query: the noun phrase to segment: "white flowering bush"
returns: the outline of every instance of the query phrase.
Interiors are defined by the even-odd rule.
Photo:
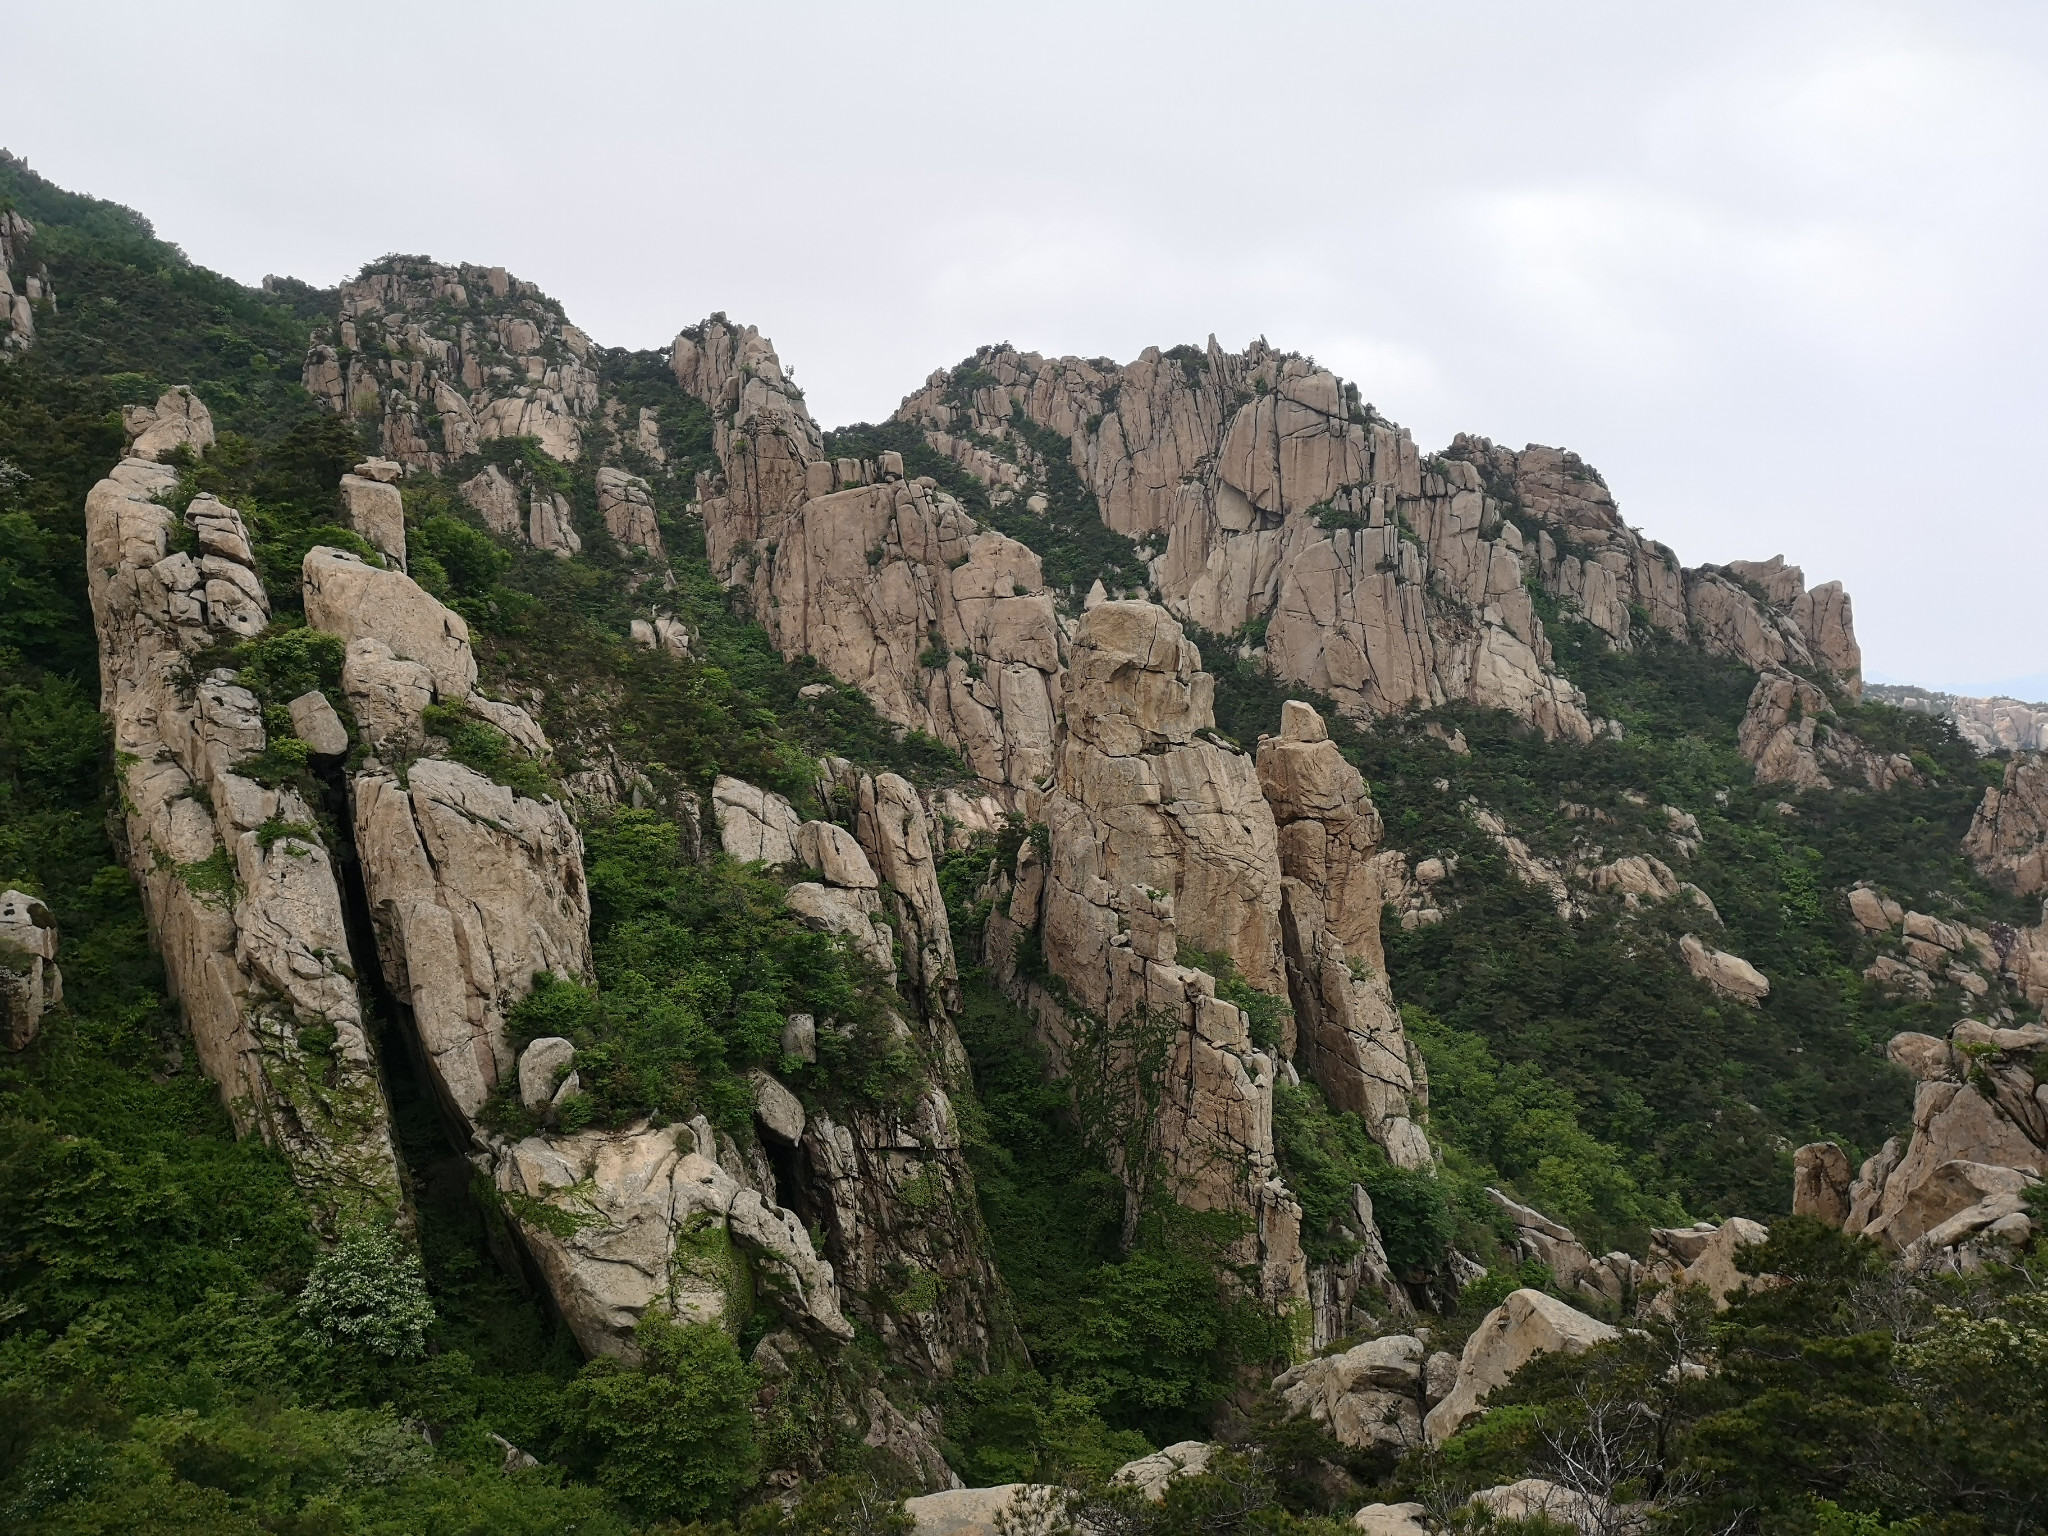
[[[434,1319],[418,1253],[387,1230],[362,1227],[346,1230],[337,1245],[316,1262],[298,1305],[311,1338],[325,1345],[356,1347],[385,1358],[413,1359],[424,1353],[426,1331]]]

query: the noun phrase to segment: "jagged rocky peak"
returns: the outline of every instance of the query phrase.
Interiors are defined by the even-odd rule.
[[[1045,509],[1046,453],[1066,451],[1109,527],[1140,541],[1156,596],[1178,615],[1208,631],[1229,634],[1262,624],[1264,657],[1281,677],[1323,690],[1360,717],[1459,700],[1509,709],[1551,734],[1586,740],[1596,728],[1575,688],[1558,675],[1525,582],[1626,648],[1644,624],[1757,666],[1794,667],[1831,676],[1854,698],[1861,673],[1846,597],[1836,583],[1807,592],[1799,572],[1777,560],[1717,571],[1683,571],[1671,551],[1628,528],[1600,476],[1572,453],[1532,445],[1518,453],[1465,435],[1429,459],[1332,372],[1261,343],[1227,354],[1211,338],[1206,348],[1149,349],[1129,365],[987,347],[907,398],[896,416],[990,487],[991,502]]]
[[[56,295],[47,266],[37,262],[31,269],[29,246],[35,235],[35,227],[12,207],[0,210],[0,354],[27,349],[35,340],[35,309],[40,303],[55,308]]]
[[[1964,850],[1984,877],[2022,897],[2048,894],[2048,758],[2040,754],[2017,754],[2007,762],[2001,785],[1987,787],[1964,842]]]
[[[398,255],[372,264],[343,288],[333,329],[318,336],[303,368],[303,384],[330,409],[378,427],[384,454],[411,468],[437,470],[493,439],[532,436],[559,461],[574,462],[581,454],[599,402],[592,343],[536,285],[511,276],[501,267],[452,266]]]
[[[1986,697],[1959,695],[1907,685],[1873,685],[1868,689],[1871,697],[1898,708],[1947,719],[1974,749],[1984,755],[2006,752],[2048,750],[2048,704],[1999,695]]]

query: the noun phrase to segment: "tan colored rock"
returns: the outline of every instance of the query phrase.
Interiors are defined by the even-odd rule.
[[[727,776],[720,776],[714,783],[712,800],[724,853],[736,860],[782,866],[798,861],[796,842],[804,824],[785,797]]]
[[[1880,933],[1896,931],[1903,920],[1904,913],[1898,903],[1887,900],[1869,887],[1859,886],[1849,892],[1848,899],[1852,918],[1865,932]]]
[[[581,980],[590,974],[588,893],[583,880],[580,838],[567,814],[555,801],[530,801],[462,766],[438,758],[413,762],[404,787],[390,773],[361,773],[351,785],[356,840],[385,976],[395,995],[409,1005],[438,1088],[448,1103],[473,1123],[496,1083],[515,1066],[505,1031],[505,1012],[530,989],[536,971]]]
[[[203,452],[214,444],[216,436],[209,410],[189,386],[179,385],[164,391],[153,407],[131,406],[123,409],[123,424],[131,438],[129,457],[153,462],[180,446],[190,445],[195,452]]]
[[[599,512],[611,537],[620,548],[628,553],[641,552],[658,561],[664,557],[650,486],[639,477],[613,467],[603,467],[597,472],[597,491]]]
[[[761,1125],[771,1136],[784,1145],[794,1147],[801,1143],[807,1116],[802,1104],[790,1090],[767,1072],[756,1069],[748,1074],[754,1093],[756,1116]]]
[[[1642,901],[1661,901],[1679,893],[1682,884],[1666,864],[1652,856],[1627,855],[1591,869],[1589,879],[1596,890],[1621,896],[1627,905],[1633,906]]]
[[[794,842],[797,858],[807,867],[817,872],[826,884],[848,889],[878,889],[880,882],[864,851],[852,833],[832,823],[813,821],[801,824]]]
[[[2033,896],[2048,890],[2048,756],[2038,754],[2014,756],[2007,764],[2002,786],[1986,788],[1964,842],[1964,849],[1983,876],[2021,896]]]
[[[307,626],[339,635],[347,642],[373,638],[389,648],[396,658],[421,663],[431,676],[437,699],[445,703],[466,699],[475,688],[476,668],[465,621],[400,572],[376,569],[346,552],[321,546],[310,549],[303,562],[303,591]]]
[[[1731,1298],[1742,1289],[1755,1283],[1757,1278],[1745,1274],[1736,1266],[1735,1257],[1741,1248],[1767,1240],[1768,1230],[1758,1223],[1738,1216],[1717,1226],[1686,1263],[1680,1284],[1703,1288],[1712,1300],[1716,1311],[1725,1310]]]
[[[1050,1512],[1064,1507],[1063,1491],[1051,1485],[1008,1484],[985,1488],[964,1488],[927,1494],[905,1500],[904,1509],[912,1518],[915,1536],[1005,1536],[1020,1529],[1038,1529],[1031,1516],[1041,1511]]]
[[[1204,1473],[1219,1446],[1209,1442],[1190,1440],[1172,1444],[1153,1454],[1124,1464],[1112,1477],[1111,1482],[1135,1486],[1148,1501],[1157,1502],[1163,1500],[1168,1485],[1179,1478]]]
[[[882,901],[876,889],[846,889],[809,881],[790,886],[784,895],[788,908],[814,929],[846,938],[862,960],[886,977],[888,984],[894,986],[897,976],[893,955],[893,931],[881,915]]]
[[[419,662],[397,658],[385,642],[366,636],[351,642],[345,655],[341,682],[357,721],[373,753],[401,760],[417,753],[424,746],[423,710],[435,700],[434,672]]]
[[[2048,1035],[2041,1027],[2001,1031],[1967,1020],[1952,1033],[1953,1053],[1925,1036],[1901,1036],[1894,1041],[1894,1054],[1915,1063],[1922,1077],[1916,1091],[1912,1132],[1903,1146],[1896,1138],[1865,1164],[1851,1190],[1851,1210],[1844,1226],[1902,1250],[1997,1191],[1968,1170],[1981,1167],[2011,1170],[2032,1177],[2048,1171],[2048,1105],[2042,1104],[2030,1064]]]
[[[349,749],[348,732],[339,715],[323,693],[316,689],[291,700],[288,705],[294,735],[306,742],[316,756],[337,757],[345,755]]]
[[[1770,983],[1762,973],[1741,957],[1708,947],[1694,935],[1685,935],[1680,942],[1681,957],[1695,976],[1723,995],[1756,1007],[1770,993]]]
[[[486,465],[482,471],[460,485],[459,493],[482,517],[492,532],[501,536],[514,536],[522,532],[524,522],[521,490],[495,465]]]
[[[938,1411],[927,1405],[918,1409],[915,1419],[893,1406],[879,1389],[871,1388],[867,1391],[868,1428],[862,1443],[895,1458],[917,1480],[918,1486],[930,1491],[957,1490],[964,1486],[948,1465],[937,1447],[943,1433]]]
[[[201,545],[199,559],[168,549],[175,516],[160,500],[177,482],[167,467],[131,457],[91,490],[85,508],[87,577],[100,653],[102,690],[120,776],[126,850],[170,984],[187,1021],[202,1068],[218,1085],[239,1134],[261,1134],[282,1153],[324,1224],[402,1214],[404,1200],[369,1036],[364,1027],[334,867],[318,838],[259,836],[269,822],[310,824],[315,817],[292,790],[268,790],[235,771],[268,744],[257,700],[224,669],[194,680],[189,658],[204,649],[261,632],[268,610],[241,515],[210,496],[195,497],[184,517]]]
[[[9,1050],[25,1050],[38,1034],[43,1013],[62,1000],[62,977],[55,963],[59,945],[57,927],[43,903],[19,890],[0,891],[0,1032]]]
[[[407,565],[405,518],[402,496],[396,484],[354,474],[342,476],[340,486],[345,516],[351,529],[386,556],[402,571]]]
[[[585,1132],[571,1137],[531,1137],[512,1146],[498,1161],[495,1177],[500,1191],[553,1206],[577,1218],[569,1235],[512,1214],[584,1353],[634,1359],[633,1329],[651,1308],[689,1322],[739,1322],[733,1314],[748,1296],[742,1253],[762,1294],[794,1325],[817,1338],[843,1340],[852,1335],[839,1309],[832,1267],[816,1255],[800,1221],[730,1175],[707,1152],[711,1129],[700,1120],[692,1125]]]
[[[1606,1536],[1615,1526],[1607,1501],[1597,1496],[1581,1493],[1545,1479],[1531,1477],[1476,1492],[1467,1504],[1488,1512],[1493,1519],[1505,1522],[1545,1520],[1580,1532],[1580,1536]]]
[[[1794,1154],[1793,1214],[1813,1216],[1836,1228],[1842,1226],[1850,1212],[1849,1195],[1852,1173],[1846,1154],[1833,1143],[1816,1143],[1800,1147]]]
[[[1432,1527],[1426,1506],[1411,1501],[1399,1503],[1375,1503],[1362,1507],[1352,1516],[1350,1524],[1371,1536],[1431,1536]]]
[[[1524,1289],[1511,1293],[1500,1307],[1489,1313],[1469,1339],[1461,1356],[1457,1381],[1450,1394],[1428,1414],[1423,1424],[1428,1443],[1441,1444],[1483,1412],[1485,1398],[1538,1353],[1575,1353],[1620,1337],[1618,1330],[1537,1291]]]
[[[576,530],[571,504],[565,496],[535,486],[529,492],[528,540],[535,547],[565,559],[581,551],[582,541]]]
[[[529,1043],[518,1057],[518,1082],[520,1098],[525,1108],[536,1113],[544,1112],[555,1099],[559,1078],[575,1059],[575,1047],[569,1040],[559,1037],[540,1037]]]
[[[1947,1041],[1923,1034],[1908,1032],[1893,1036],[1887,1047],[1887,1057],[1922,1081],[1957,1081],[1958,1077]]]
[[[1396,1334],[1368,1341],[1340,1354],[1318,1358],[1278,1376],[1273,1385],[1292,1416],[1306,1416],[1327,1429],[1340,1443],[1357,1450],[1385,1446],[1401,1452],[1422,1442],[1422,1373],[1426,1349],[1412,1336]]]

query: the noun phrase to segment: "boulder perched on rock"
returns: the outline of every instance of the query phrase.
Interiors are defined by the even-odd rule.
[[[1680,941],[1680,956],[1694,975],[1721,994],[1752,1006],[1758,1005],[1771,992],[1769,980],[1755,967],[1741,957],[1709,947],[1695,936],[1687,934]]]
[[[342,477],[340,486],[344,509],[350,528],[402,570],[408,565],[403,499],[398,487],[383,480],[354,473]]]
[[[1520,1367],[1541,1353],[1575,1353],[1618,1338],[1620,1331],[1536,1290],[1522,1289],[1512,1293],[1480,1323],[1465,1345],[1455,1383],[1449,1395],[1426,1416],[1423,1429],[1430,1444],[1441,1444],[1482,1413],[1488,1393],[1507,1382]]]

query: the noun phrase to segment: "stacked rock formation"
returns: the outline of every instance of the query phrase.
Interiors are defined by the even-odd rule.
[[[1195,1209],[1235,1209],[1253,1219],[1245,1259],[1258,1265],[1258,1290],[1271,1301],[1306,1300],[1306,1274],[1299,1246],[1300,1209],[1276,1173],[1271,1116],[1278,1049],[1254,1045],[1240,1009],[1216,997],[1214,977],[1178,961],[1180,939],[1228,956],[1252,985],[1277,992],[1282,978],[1278,831],[1249,759],[1212,736],[1213,683],[1170,615],[1150,604],[1118,602],[1096,607],[1077,626],[1065,696],[1065,731],[1053,786],[1035,808],[1050,832],[1046,857],[1028,844],[1020,852],[1015,887],[991,941],[1003,981],[1033,1015],[1057,1062],[1070,1075],[1100,1084],[1109,1118],[1143,1120],[1110,1152],[1136,1201],[1146,1169],[1157,1159],[1175,1198]],[[1019,968],[1017,940],[1031,933],[1044,969]]]
[[[1440,460],[1423,465],[1408,434],[1373,415],[1334,374],[1256,343],[1240,355],[1224,353],[1211,338],[1207,351],[1149,349],[1126,368],[987,347],[956,375],[937,375],[897,413],[935,436],[1014,444],[1013,411],[1064,436],[1108,526],[1152,549],[1152,583],[1170,609],[1205,630],[1230,634],[1263,617],[1267,658],[1279,676],[1330,694],[1348,713],[1369,714],[1462,700],[1505,707],[1557,735],[1586,740],[1593,732],[1578,691],[1551,670],[1549,646],[1523,584],[1521,532],[1503,525],[1471,466]]]
[[[2048,1085],[2036,1080],[2039,1054],[2048,1044],[2048,1025],[2002,1029],[1968,1018],[1954,1026],[1946,1039],[1903,1032],[1889,1043],[1889,1056],[1917,1079],[1912,1129],[1905,1138],[1893,1137],[1853,1175],[1841,1150],[1826,1142],[1801,1148],[1795,1156],[1794,1210],[1871,1237],[1910,1257],[1970,1266],[1994,1243],[2024,1247],[2035,1231],[2025,1195],[2048,1171]]]
[[[2002,695],[1987,697],[1961,696],[1907,685],[1872,685],[1870,696],[1899,708],[1947,719],[1980,755],[2008,752],[2048,751],[2048,703],[2026,701]]]
[[[12,208],[0,211],[0,353],[27,349],[35,340],[35,309],[38,304],[56,305],[56,295],[46,265],[30,270],[28,246],[35,236],[35,227]]]
[[[892,1017],[892,1026],[924,1062],[929,1084],[903,1116],[863,1111],[810,1115],[770,1077],[757,1080],[757,1115],[763,1135],[794,1153],[802,1165],[791,1192],[804,1216],[824,1230],[849,1306],[891,1346],[892,1357],[935,1374],[949,1374],[961,1360],[984,1361],[1012,1335],[992,1303],[1001,1288],[982,1242],[969,1170],[947,1088],[967,1082],[967,1056],[949,1017],[957,1002],[958,973],[944,900],[937,881],[937,820],[909,782],[894,774],[868,775],[837,759],[825,762],[822,797],[847,807],[849,826],[801,818],[785,797],[727,777],[714,785],[713,802],[721,845],[732,858],[807,871],[816,878],[790,886],[790,908],[820,931],[844,933],[880,967],[900,952],[903,974],[890,976],[917,1005],[914,1020]],[[784,1054],[815,1061],[818,1021],[799,1015],[784,1034]]]
[[[269,607],[242,517],[212,497],[195,497],[181,516],[164,504],[178,477],[151,457],[131,456],[92,489],[85,511],[89,587],[100,651],[103,710],[110,719],[120,773],[127,858],[203,1067],[217,1083],[240,1133],[259,1132],[281,1150],[330,1222],[401,1209],[402,1195],[382,1089],[352,974],[342,900],[331,856],[296,790],[268,788],[244,770],[271,742],[258,700],[225,669],[194,678],[189,659],[216,644],[256,636],[268,625]],[[138,426],[138,447],[207,446],[213,438],[210,416],[190,391],[172,391]]]

